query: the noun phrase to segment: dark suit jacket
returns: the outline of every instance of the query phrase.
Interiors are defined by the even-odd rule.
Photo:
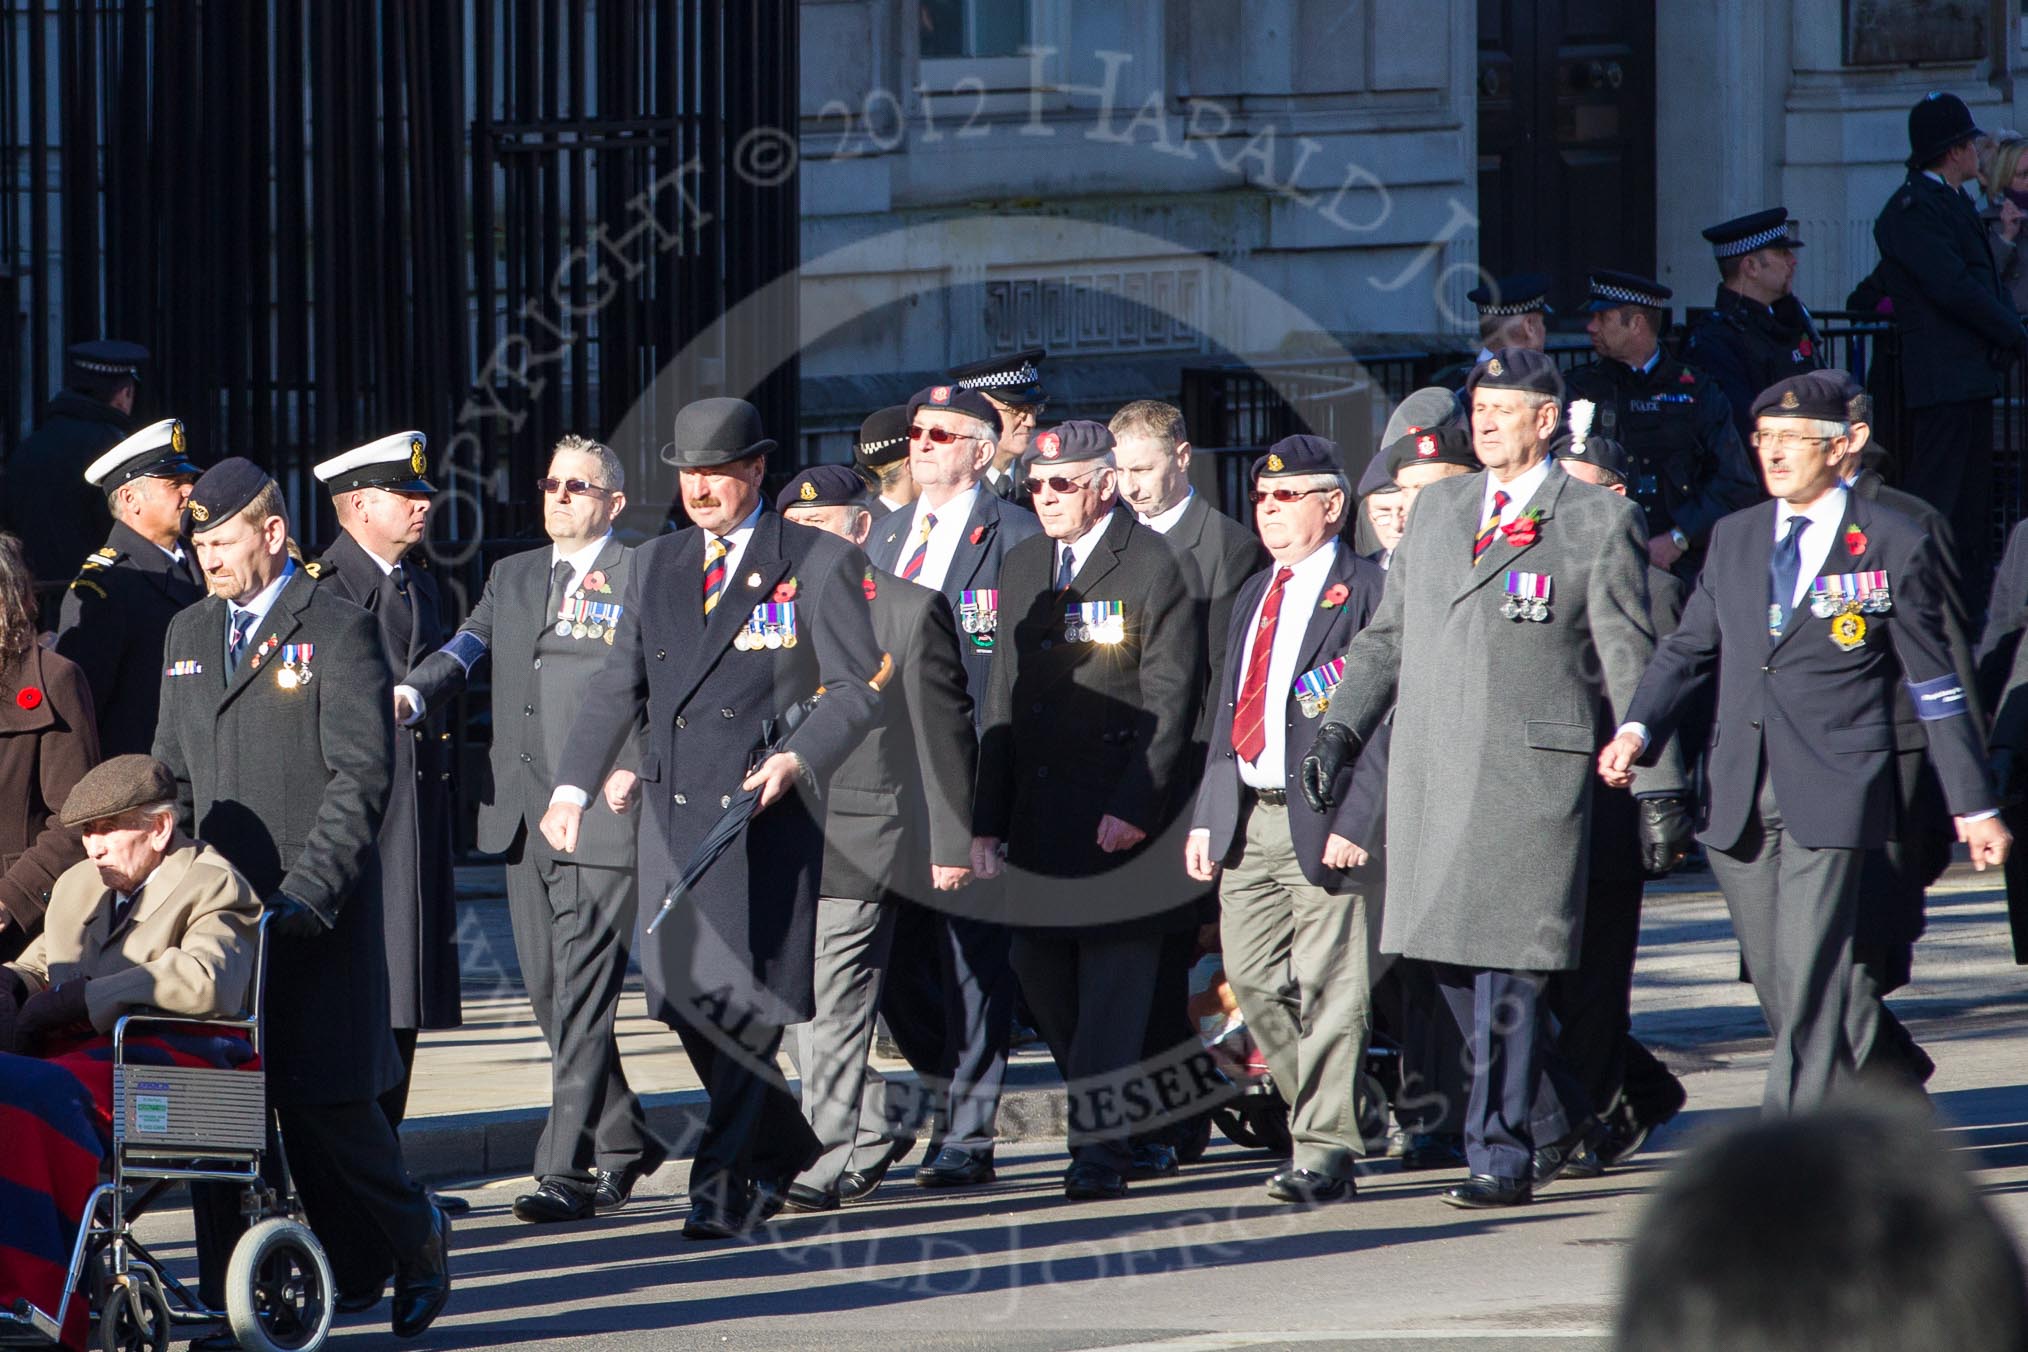
[[[477,844],[482,851],[505,854],[524,847],[546,855],[547,846],[537,829],[556,782],[555,769],[592,676],[638,624],[634,607],[623,599],[635,552],[610,536],[582,581],[602,582],[609,590],[589,594],[602,604],[622,604],[614,640],[552,636],[556,613],[549,600],[553,545],[506,557],[493,567],[478,603],[451,642],[413,667],[404,681],[424,696],[427,710],[438,711],[467,683],[470,667],[491,656],[492,739],[489,755],[490,780],[480,797]],[[636,863],[636,818],[614,814],[592,784],[592,800],[583,818],[577,849],[567,863],[630,870]],[[638,734],[623,749],[618,763],[630,769],[639,763]],[[586,596],[581,585],[572,598]]]
[[[384,933],[390,980],[391,1020],[396,1029],[458,1027],[461,1011],[451,830],[450,750],[442,706],[429,706],[430,717],[394,733],[390,796],[376,844],[380,867]],[[396,680],[441,644],[444,637],[436,579],[411,561],[403,566],[408,588],[406,606],[393,580],[351,536],[343,533],[319,561],[321,576],[332,591],[375,615],[391,680]]]
[[[133,430],[130,419],[111,406],[67,388],[50,399],[42,422],[7,459],[4,515],[9,529],[21,537],[33,575],[40,581],[60,581],[69,576],[78,548],[106,536],[111,520],[105,495],[82,478],[90,464]],[[45,625],[53,625],[55,605],[45,607]]]
[[[390,1030],[388,980],[374,842],[390,791],[393,733],[391,686],[375,620],[299,566],[251,637],[248,651],[230,682],[225,677],[227,604],[214,596],[178,615],[167,636],[155,754],[176,775],[186,831],[223,852],[264,901],[284,892],[314,910],[332,928],[312,938],[275,937],[269,949],[266,1056],[270,1097],[281,1105],[356,1102],[383,1094],[401,1073]],[[278,678],[286,645],[313,644],[310,682],[286,688]],[[183,661],[196,665],[191,674],[171,675]]]
[[[780,742],[786,716],[822,691],[786,741],[819,785],[836,770],[877,719],[880,695],[871,683],[882,664],[863,592],[866,559],[845,541],[763,510],[719,604],[707,618],[700,598],[706,534],[695,526],[648,541],[637,550],[625,597],[636,618],[592,678],[557,769],[557,782],[595,792],[637,720],[647,719],[639,776],[646,813],[640,836],[640,890],[644,909],[657,908],[739,787],[761,746]],[[815,908],[823,856],[823,806],[807,785],[761,811],[704,874],[641,949],[651,1008],[665,1019],[699,1016],[693,1000],[751,1011],[765,1023],[787,1025],[812,1015]],[[769,602],[780,590],[793,590],[797,645],[741,651],[732,644],[756,606]]]
[[[1081,928],[1164,929],[1191,922],[1193,888],[1182,871],[1187,796],[1178,791],[1203,685],[1204,643],[1174,551],[1122,508],[1102,527],[1103,535],[1066,592],[1054,589],[1056,542],[1038,534],[1009,550],[1001,578],[1003,624],[988,689],[974,820],[976,834],[1002,839],[1008,849],[1010,913],[1020,923]],[[1066,609],[1105,600],[1123,606],[1124,640],[1116,645],[1067,639]],[[1148,838],[1132,850],[1108,855],[1095,844],[1100,819],[1108,814],[1142,829]]]
[[[1984,628],[1975,651],[1981,691],[1989,708],[1999,711],[2002,691],[2007,687],[2024,628],[2028,628],[2028,519],[2013,528],[1994,580]]]
[[[0,936],[0,952],[10,956],[39,931],[56,878],[85,856],[79,831],[60,827],[56,818],[72,787],[100,758],[91,698],[84,676],[73,663],[37,645],[30,648],[19,671],[0,687],[0,785],[6,790],[0,806],[0,905],[11,928]]]
[[[1207,640],[1207,680],[1214,680],[1223,669],[1232,612],[1241,585],[1268,562],[1268,553],[1254,532],[1214,509],[1202,494],[1195,494],[1176,525],[1164,537],[1169,544],[1194,564],[1189,575],[1194,609]],[[1206,699],[1200,721],[1200,735],[1207,734],[1215,712],[1213,700]]]
[[[961,540],[940,590],[956,613],[964,591],[997,589],[1004,556],[1013,545],[1040,533],[1040,525],[1032,512],[996,496],[982,481]],[[877,567],[897,575],[913,545],[907,537],[915,515],[913,509],[894,512],[876,524],[865,551]],[[974,701],[974,724],[983,716],[984,697],[997,635],[990,631],[959,635],[968,689]],[[1008,613],[1003,599],[1000,613]]]
[[[1334,807],[1328,817],[1309,810],[1298,787],[1299,767],[1315,740],[1324,710],[1306,717],[1293,694],[1287,701],[1283,736],[1290,828],[1306,878],[1333,893],[1366,892],[1379,883],[1387,763],[1384,728],[1337,781]],[[1272,563],[1246,580],[1230,609],[1227,634],[1220,645],[1225,655],[1216,678],[1213,721],[1201,785],[1198,791],[1190,827],[1210,831],[1209,856],[1220,864],[1230,863],[1240,842],[1241,808],[1245,792],[1231,738],[1248,632],[1275,571]],[[1349,592],[1344,604],[1315,610],[1306,621],[1296,670],[1298,677],[1339,657],[1378,607],[1385,583],[1383,570],[1342,543],[1337,545],[1326,588],[1343,584]],[[1372,858],[1361,870],[1330,870],[1322,864],[1326,838],[1333,833],[1363,847]]]
[[[1984,223],[1966,195],[1912,170],[1877,217],[1873,234],[1881,255],[1880,275],[1893,302],[1893,317],[1901,334],[1902,391],[1908,407],[1993,398],[2001,389],[2000,369],[2028,342],[2009,293],[1999,278]]]
[[[1993,807],[1978,730],[1965,714],[1964,691],[1952,665],[1940,571],[1932,542],[1912,520],[1853,494],[1824,567],[1827,574],[1886,570],[1893,603],[1889,613],[1867,615],[1863,642],[1847,652],[1832,641],[1830,620],[1813,616],[1806,597],[1777,640],[1768,635],[1769,578],[1777,504],[1771,501],[1734,514],[1715,527],[1710,555],[1678,628],[1662,641],[1624,718],[1647,725],[1654,751],[1693,691],[1716,675],[1719,690],[1708,759],[1708,819],[1699,839],[1721,851],[1737,843],[1753,812],[1763,755],[1790,834],[1811,848],[1866,848],[1894,830],[1894,686],[1903,679],[1916,688],[1932,757],[1954,815]],[[1864,536],[1860,554],[1851,554],[1846,544],[1850,525]]]
[[[159,548],[120,522],[114,524],[102,548],[86,558],[61,601],[55,649],[80,667],[91,687],[103,757],[148,752],[153,743],[161,678],[163,644],[171,619],[207,594],[187,545],[185,565],[179,566]]]
[[[876,724],[827,782],[822,896],[875,901],[891,893],[920,902],[932,895],[928,864],[969,868],[972,794],[978,755],[971,708],[959,655],[959,633],[949,604],[936,592],[868,568],[866,583],[874,638],[891,664]]]

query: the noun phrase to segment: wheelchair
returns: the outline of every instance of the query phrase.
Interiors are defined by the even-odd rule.
[[[22,1300],[0,1314],[0,1347],[57,1347],[72,1301],[89,1292],[95,1346],[106,1352],[165,1352],[173,1342],[225,1324],[247,1352],[315,1352],[328,1338],[335,1310],[335,1288],[329,1264],[292,1191],[278,1127],[266,1102],[263,1069],[216,1069],[128,1063],[128,1037],[163,1029],[245,1032],[257,1057],[263,1052],[262,1019],[267,964],[268,916],[260,920],[246,1017],[195,1019],[154,1014],[123,1015],[113,1030],[113,1122],[108,1176],[91,1193],[73,1246],[63,1300],[53,1313]],[[247,1228],[232,1250],[225,1280],[226,1309],[210,1309],[134,1235],[133,1224],[180,1182],[238,1184]]]

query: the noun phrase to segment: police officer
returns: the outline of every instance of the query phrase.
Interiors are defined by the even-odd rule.
[[[84,480],[104,495],[116,519],[102,547],[86,558],[61,601],[56,650],[82,668],[92,689],[102,749],[107,756],[147,752],[154,742],[163,640],[173,616],[202,598],[205,591],[194,553],[183,535],[183,510],[200,470],[188,457],[181,421],[165,418],[120,442],[85,469]]]
[[[1752,432],[1749,409],[1758,392],[1789,376],[1824,368],[1827,358],[1810,312],[1792,292],[1797,262],[1793,251],[1804,246],[1784,208],[1777,207],[1722,222],[1701,231],[1713,248],[1721,276],[1713,309],[1700,315],[1686,337],[1685,362],[1717,383],[1726,396],[1743,444]]]
[[[1622,444],[1633,461],[1629,496],[1642,508],[1650,535],[1648,551],[1651,562],[1688,580],[1696,575],[1710,528],[1720,517],[1754,502],[1761,494],[1724,393],[1715,383],[1666,353],[1661,346],[1672,291],[1655,281],[1620,272],[1598,270],[1589,275],[1588,331],[1599,360],[1568,374],[1569,398],[1590,400],[1597,406],[1593,432]]]
[[[404,1074],[380,1101],[397,1127],[405,1113],[419,1029],[457,1028],[461,1020],[452,847],[449,736],[439,720],[412,724],[395,732],[391,792],[377,842],[392,1021]],[[435,488],[427,479],[426,440],[421,432],[407,431],[384,437],[319,463],[312,472],[331,494],[341,533],[319,562],[329,590],[374,614],[391,678],[397,680],[441,644],[444,636],[437,582],[429,572],[404,561],[423,538]]]
[[[872,500],[865,506],[875,522],[913,502],[918,492],[909,465],[909,411],[906,405],[894,405],[878,410],[867,417],[861,425],[853,451],[854,466],[865,483]]]
[[[1522,348],[1544,351],[1547,339],[1547,320],[1555,314],[1547,299],[1553,281],[1547,274],[1528,272],[1485,281],[1466,295],[1478,311],[1479,351],[1473,359],[1446,367],[1432,378],[1432,383],[1460,394],[1473,369],[1502,348]],[[1390,445],[1396,438],[1390,435],[1386,440]]]
[[[61,581],[78,544],[105,537],[111,520],[104,495],[81,478],[85,469],[129,433],[142,365],[149,360],[149,351],[137,343],[101,338],[69,347],[65,387],[49,400],[41,423],[7,460],[6,526],[21,538],[32,570],[39,581]],[[54,603],[45,607],[45,622],[56,612]]]
[[[449,1299],[449,1221],[406,1174],[398,1136],[375,1100],[399,1079],[400,1064],[391,1033],[374,840],[389,793],[393,721],[388,674],[374,620],[293,562],[281,489],[252,462],[233,456],[200,477],[189,501],[192,537],[213,596],[175,617],[165,643],[159,719],[153,753],[176,777],[185,830],[219,849],[244,874],[271,911],[264,1054],[269,1102],[277,1110],[302,1204],[331,1261],[339,1301],[356,1310],[377,1302],[390,1268],[395,1275],[394,1334],[410,1338],[429,1326]],[[200,1254],[222,1256],[240,1225],[235,1189],[214,1189],[199,1209]]]
[[[1033,348],[952,368],[948,374],[949,384],[984,394],[999,415],[998,442],[993,460],[984,473],[983,485],[1001,499],[1025,503],[1027,494],[1022,482],[1026,454],[1047,401],[1039,377],[1039,363],[1047,357],[1046,349]]]

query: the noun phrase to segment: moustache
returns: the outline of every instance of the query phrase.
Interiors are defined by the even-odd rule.
[[[714,497],[690,499],[688,505],[694,508],[714,508],[722,505],[720,501]]]

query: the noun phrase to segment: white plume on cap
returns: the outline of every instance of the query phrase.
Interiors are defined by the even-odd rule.
[[[1571,454],[1582,454],[1595,414],[1595,402],[1579,399],[1570,404],[1568,420],[1571,439]]]

